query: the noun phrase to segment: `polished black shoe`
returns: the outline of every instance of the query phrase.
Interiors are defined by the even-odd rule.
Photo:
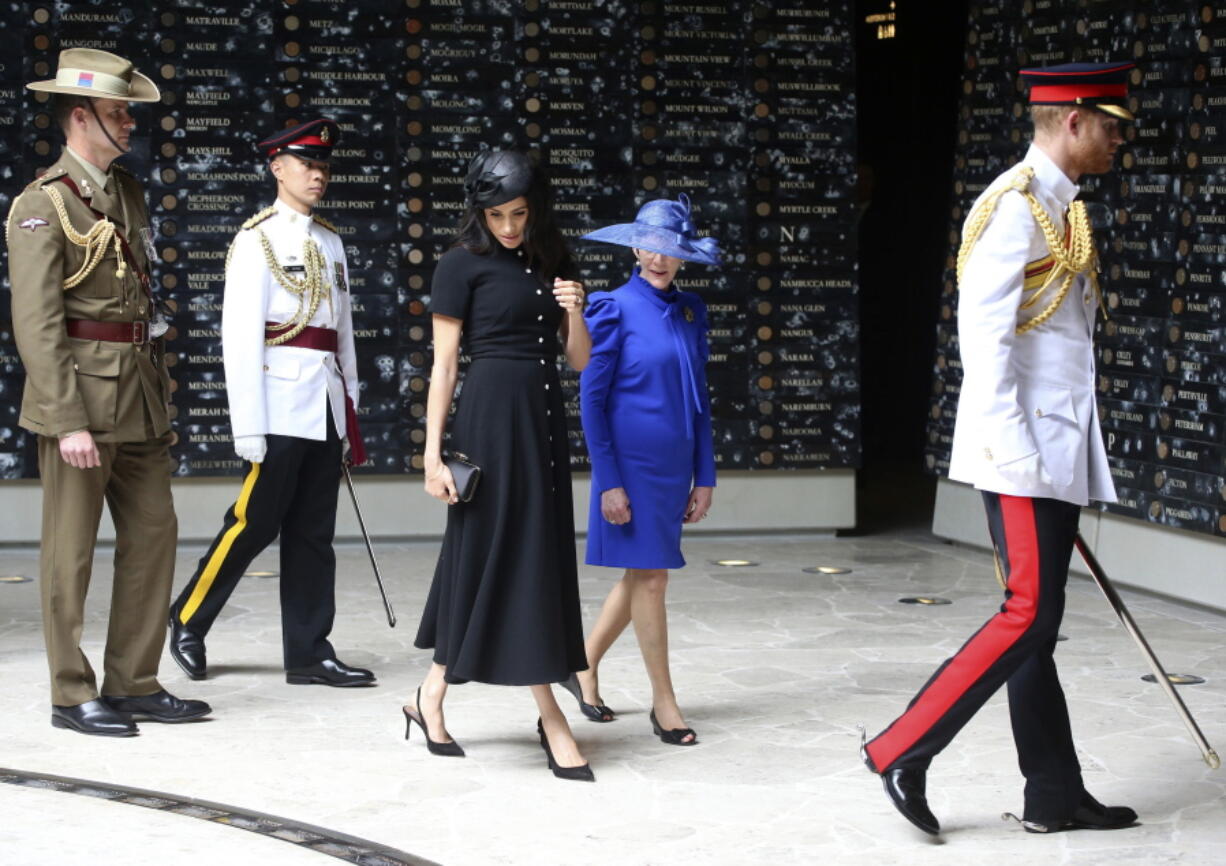
[[[203,680],[207,674],[206,654],[203,638],[197,635],[181,623],[176,612],[172,609],[168,624],[170,629],[169,648],[171,657],[191,680]]]
[[[538,717],[537,728],[541,746],[547,757],[547,765],[555,777],[566,780],[595,782],[595,777],[589,762],[573,767],[563,767],[558,765],[554,757],[541,721]]]
[[[286,682],[290,684],[321,684],[336,687],[347,687],[371,685],[376,681],[375,675],[369,670],[351,667],[336,659],[325,659],[310,666],[288,669],[286,673]]]
[[[681,746],[692,746],[698,744],[696,734],[692,728],[663,729],[657,720],[654,707],[649,715],[653,731],[665,744]]]
[[[1088,793],[1086,793],[1070,818],[1059,820],[1034,820],[1026,819],[1021,822],[1026,832],[1039,833],[1047,833],[1081,829],[1100,830],[1121,829],[1137,825],[1137,814],[1133,809],[1123,806],[1104,806]]]
[[[881,777],[885,791],[894,805],[902,815],[916,827],[931,835],[938,835],[940,830],[939,823],[929,808],[925,794],[926,774],[924,770],[897,768],[882,773]]]
[[[72,730],[85,734],[104,736],[125,737],[136,736],[139,732],[137,726],[129,717],[114,710],[102,699],[96,699],[74,706],[52,706],[51,723],[53,727]]]
[[[588,704],[583,699],[582,690],[576,674],[572,672],[568,679],[559,683],[562,687],[573,695],[576,699],[582,714],[591,721],[604,723],[614,721],[615,715],[610,708],[602,704]]]
[[[406,705],[401,708],[406,720],[406,730],[405,739],[408,740],[412,725],[416,724],[422,731],[429,752],[433,755],[455,757],[464,757],[465,753],[462,747],[456,741],[444,742],[432,740],[420,708],[421,689],[419,685],[415,700],[416,705],[415,711],[411,711]]]
[[[209,704],[200,700],[182,700],[163,689],[149,695],[132,697],[128,696],[106,696],[102,699],[116,712],[127,715],[134,721],[149,721],[169,723],[184,722],[199,719],[210,714],[212,710]]]

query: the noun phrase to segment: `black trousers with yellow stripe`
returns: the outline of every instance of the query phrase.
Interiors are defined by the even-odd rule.
[[[327,638],[334,622],[335,555],[333,547],[342,447],[329,412],[327,441],[320,441],[280,435],[267,435],[267,454],[261,464],[249,464],[237,501],[226,511],[223,526],[191,578],[171,607],[171,614],[201,639],[206,635],[253,559],[280,535],[280,590],[284,663],[287,669],[307,666],[336,655]]]

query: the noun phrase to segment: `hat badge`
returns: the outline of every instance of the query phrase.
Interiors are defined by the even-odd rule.
[[[320,139],[325,145],[330,143],[331,136],[329,128],[325,124],[321,130],[319,136]]]

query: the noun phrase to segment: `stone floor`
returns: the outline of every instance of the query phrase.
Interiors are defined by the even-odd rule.
[[[1092,584],[1072,582],[1059,656],[1088,786],[1103,802],[1133,805],[1143,826],[1112,833],[1027,834],[1000,814],[1021,809],[1021,789],[1003,696],[995,697],[931,769],[929,799],[946,832],[934,843],[900,818],[857,758],[858,722],[875,732],[891,720],[939,661],[956,648],[999,602],[989,557],[913,530],[863,537],[704,537],[686,542],[691,566],[675,574],[669,591],[674,679],[700,746],[688,749],[665,746],[650,734],[647,682],[631,635],[615,645],[602,670],[604,698],[620,715],[613,725],[588,724],[560,692],[599,780],[591,786],[551,777],[534,736],[535,713],[527,691],[471,684],[451,690],[448,726],[470,755],[464,760],[432,758],[417,735],[405,743],[400,705],[420,680],[429,658],[410,646],[438,545],[383,543],[378,549],[401,624],[387,628],[362,547],[340,547],[339,617],[333,638],[343,660],[377,670],[379,687],[350,691],[286,685],[280,671],[277,579],[244,580],[209,639],[210,680],[190,683],[166,657],[162,681],[172,692],[212,702],[214,720],[183,726],[145,724],[135,739],[90,738],[51,728],[35,583],[0,583],[0,767],[120,784],[203,799],[295,819],[447,864],[843,864],[1221,863],[1226,844],[1226,773],[1209,771],[1158,687],[1141,682],[1142,658]],[[192,818],[49,790],[0,784],[0,862],[7,864],[187,862],[322,864],[338,861],[275,839]],[[1209,682],[1180,691],[1211,742],[1226,751],[1226,616],[1125,592],[1135,616],[1170,670],[1204,675]],[[83,647],[99,664],[110,575],[100,556]],[[581,569],[586,623],[617,576],[608,569]],[[36,551],[0,549],[0,574],[37,574]],[[184,581],[202,550],[186,547],[179,558],[176,587]],[[950,606],[903,606],[900,596],[943,595]],[[757,567],[723,568],[709,563],[724,556],[755,560]],[[811,565],[843,566],[851,572],[832,576],[803,573]],[[253,566],[276,570],[275,553]]]

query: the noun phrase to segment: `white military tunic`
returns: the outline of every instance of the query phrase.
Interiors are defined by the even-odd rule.
[[[958,332],[964,376],[957,410],[949,476],[983,490],[1015,496],[1046,497],[1086,506],[1091,499],[1114,503],[1116,497],[1097,415],[1092,337],[1098,302],[1084,274],[1077,277],[1063,303],[1046,322],[1022,334],[1015,333],[1018,325],[1044,309],[1064,278],[1058,277],[1032,309],[1021,310],[1026,266],[1048,257],[1047,243],[1023,194],[1005,193],[965,264],[959,288]],[[1080,190],[1039,147],[1032,145],[1021,165],[1032,168],[1035,176],[1030,188],[1063,237],[1066,209]],[[979,200],[1013,179],[1016,166],[995,179]]]
[[[338,434],[345,437],[345,387],[356,408],[358,404],[358,385],[347,268],[343,244],[338,234],[277,200],[273,216],[237,233],[226,270],[222,323],[223,356],[233,436],[276,434],[322,441],[327,438],[326,413],[330,407]],[[309,239],[318,245],[326,262],[323,277],[328,292],[308,324],[338,331],[337,354],[299,347],[265,345],[265,322],[289,323],[299,306],[299,298],[282,287],[270,273],[258,232],[264,232],[281,267],[304,265],[304,241]],[[290,274],[301,279],[302,270]]]

